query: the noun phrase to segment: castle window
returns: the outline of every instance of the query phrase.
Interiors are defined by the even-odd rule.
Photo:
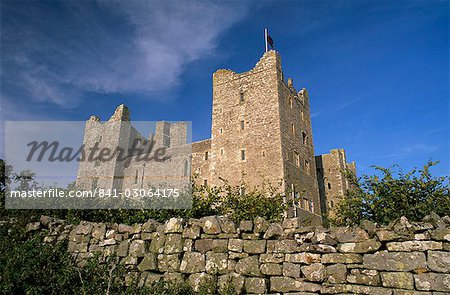
[[[223,132],[223,128],[220,128],[219,130],[219,134],[222,134]]]
[[[305,160],[305,169],[308,174],[310,174],[310,164],[308,160]]]
[[[206,152],[205,152],[204,156],[204,160],[208,160],[208,154],[210,153]]]
[[[241,130],[244,130],[245,124],[244,120],[241,120],[240,122],[240,126]]]
[[[204,179],[204,186],[207,186],[208,184],[208,183],[207,179]]]
[[[244,102],[244,94],[241,90],[240,95],[240,103]]]
[[[293,137],[295,137],[295,127],[294,123],[291,123],[291,129]]]
[[[289,98],[290,108],[293,109],[293,98],[291,97]]]
[[[170,147],[170,137],[169,137],[165,135],[163,135],[163,145],[167,147]]]
[[[301,116],[301,120],[304,121],[304,112],[302,109],[300,114]]]
[[[307,143],[307,136],[305,132],[302,132],[302,143],[305,144]]]
[[[331,183],[328,183],[328,189],[331,189]]]
[[[262,157],[265,157],[265,151],[262,151]]]
[[[330,202],[330,207],[333,208],[334,207],[334,203],[332,199]]]
[[[310,212],[314,212],[314,203],[312,199],[309,201],[309,208]]]
[[[294,151],[294,161],[296,166],[299,167],[300,167],[300,157],[298,152]]]
[[[183,174],[185,177],[189,176],[190,173],[189,172],[190,168],[189,170],[189,164],[187,160],[185,160],[184,163],[184,167]]]
[[[241,150],[241,160],[244,160],[242,161],[246,160],[246,155],[245,150]]]
[[[134,185],[135,184],[137,184],[138,180],[138,170],[136,170],[135,177]]]
[[[223,155],[224,155],[224,148],[220,148],[220,154]]]

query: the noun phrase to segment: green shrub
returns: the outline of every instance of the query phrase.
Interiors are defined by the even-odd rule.
[[[395,166],[390,168],[374,167],[379,174],[370,176],[366,175],[358,179],[349,172],[347,176],[354,189],[348,192],[338,207],[336,217],[332,222],[337,225],[356,225],[365,220],[370,220],[382,224],[387,224],[391,221],[403,216],[413,221],[418,221],[433,211],[442,216],[450,214],[450,202],[449,181],[449,177],[433,177],[430,172],[430,168],[438,163],[429,161],[421,170],[414,169],[406,174],[400,169],[394,170]]]

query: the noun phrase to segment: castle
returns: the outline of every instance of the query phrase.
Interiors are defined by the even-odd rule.
[[[182,123],[157,122],[155,135],[150,135],[159,146],[163,146],[174,152],[172,160],[175,174],[181,177],[189,175],[195,176],[195,180],[201,185],[218,186],[223,185],[225,180],[232,185],[240,185],[244,188],[251,189],[267,184],[275,187],[286,196],[287,203],[291,205],[287,215],[311,220],[315,223],[320,223],[322,214],[333,209],[334,202],[341,198],[349,187],[341,169],[351,168],[355,172],[355,163],[347,164],[344,150],[332,150],[330,154],[315,157],[311,123],[309,95],[306,89],[296,90],[291,77],[286,81],[282,71],[281,58],[278,52],[271,50],[266,52],[253,69],[242,73],[237,73],[230,70],[220,69],[213,74],[213,102],[211,138],[190,144],[187,139],[187,127]],[[112,187],[120,189],[136,186],[145,187],[144,176],[155,172],[146,171],[145,162],[138,163],[133,160],[126,167],[113,162],[104,167],[102,163],[81,163],[77,177],[77,185],[84,188],[103,187]],[[98,118],[93,116],[87,121],[84,142],[86,146],[105,140],[101,134],[108,134],[109,143],[129,147],[136,138],[145,144],[145,138],[132,127],[112,127],[104,127]],[[108,122],[129,122],[129,110],[121,104]],[[95,177],[101,171],[108,171],[108,180],[103,182]],[[120,175],[133,175],[128,180]]]

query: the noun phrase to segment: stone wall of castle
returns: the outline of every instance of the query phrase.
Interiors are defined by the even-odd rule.
[[[423,222],[410,222],[404,217],[385,227],[378,227],[368,221],[355,228],[341,228],[305,227],[300,225],[299,219],[287,219],[279,223],[269,223],[261,218],[236,224],[227,218],[214,216],[187,220],[173,218],[163,224],[150,220],[143,224],[128,225],[85,222],[75,225],[43,216],[39,222],[28,224],[28,231],[44,231],[46,243],[54,243],[63,240],[69,240],[68,250],[81,265],[98,252],[102,262],[108,257],[116,257],[128,270],[123,280],[128,284],[149,285],[158,280],[188,281],[195,289],[207,281],[216,281],[220,289],[230,283],[238,293],[255,294],[346,294],[441,295],[450,293],[450,217],[440,218],[432,214],[426,217]]]
[[[356,166],[355,162],[347,163],[345,151],[344,149],[334,149],[328,154],[320,155],[315,157],[317,168],[317,176],[323,211],[327,213],[331,217],[335,216],[335,210],[338,206],[339,203],[347,192],[351,187],[346,177],[346,171],[352,171],[356,176]]]

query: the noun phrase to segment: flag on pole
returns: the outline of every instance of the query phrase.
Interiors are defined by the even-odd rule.
[[[264,31],[265,39],[265,52],[269,51],[268,50],[268,45],[272,46],[270,47],[273,48],[274,48],[274,44],[273,39],[269,36],[267,27]]]
[[[269,45],[273,48],[274,47],[274,43],[272,37],[271,39],[270,35],[267,34],[267,41]]]

